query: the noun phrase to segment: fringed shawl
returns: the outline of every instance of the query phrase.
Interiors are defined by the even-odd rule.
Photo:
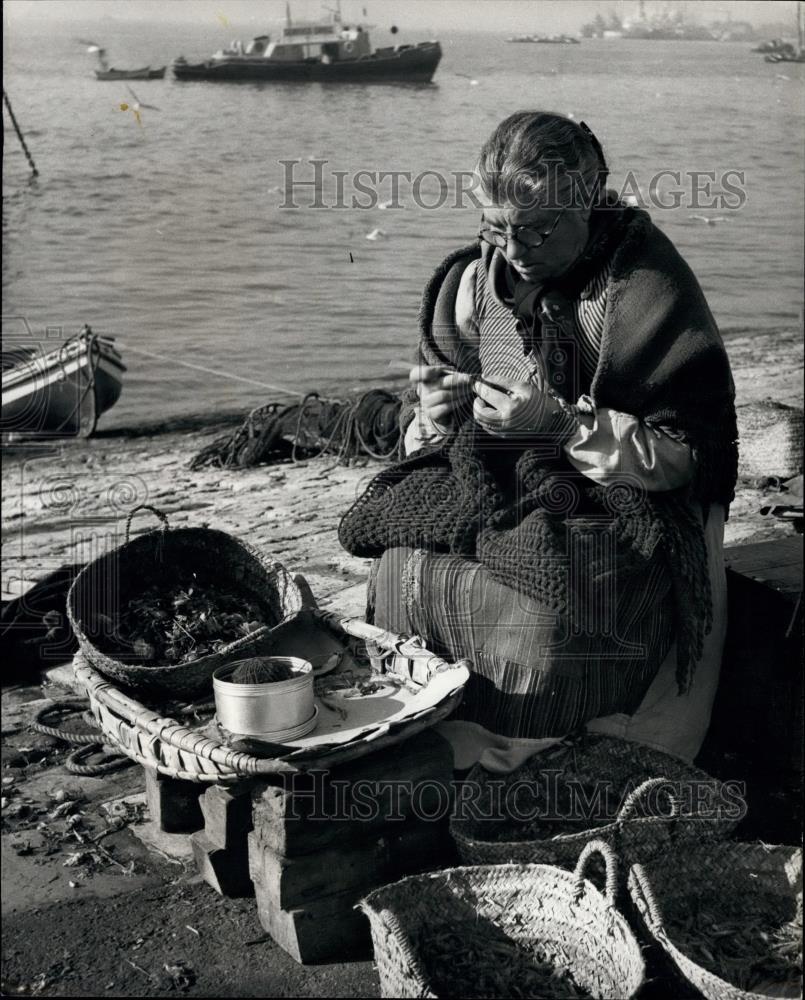
[[[611,266],[600,358],[590,391],[594,404],[637,416],[646,423],[671,428],[691,445],[697,470],[689,488],[650,494],[631,481],[599,486],[576,471],[555,446],[535,438],[529,447],[506,447],[468,420],[436,448],[426,449],[379,474],[343,518],[338,534],[345,549],[358,556],[379,556],[387,547],[409,545],[478,558],[498,580],[545,603],[546,608],[589,620],[590,609],[577,606],[579,592],[600,601],[616,599],[617,580],[663,557],[673,582],[677,619],[678,677],[681,689],[687,687],[712,617],[703,524],[691,502],[730,504],[738,471],[733,381],[723,344],[696,278],[673,246],[642,211],[625,210],[614,247],[610,236],[604,244]],[[462,341],[455,327],[452,308],[461,272],[481,251],[476,244],[454,253],[438,268],[426,290],[420,315],[420,360],[427,364],[447,364],[472,373],[479,371],[477,354]],[[567,293],[579,292],[585,273],[575,270],[556,285]],[[581,263],[589,272],[597,262],[589,253]]]

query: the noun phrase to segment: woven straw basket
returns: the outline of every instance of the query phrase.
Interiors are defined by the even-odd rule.
[[[407,878],[369,893],[359,906],[369,918],[382,997],[497,996],[570,996],[574,993],[527,992],[528,983],[504,982],[514,960],[534,961],[529,951],[533,947],[557,972],[569,972],[579,987],[592,997],[626,1000],[636,994],[644,979],[644,964],[639,946],[625,920],[614,908],[617,862],[608,845],[594,840],[585,847],[573,873],[545,865],[508,865],[459,868]],[[444,968],[436,968],[426,952],[438,935],[447,933],[458,936],[455,951],[461,948],[462,936],[482,937],[487,968],[473,966],[471,991],[454,979],[456,954],[447,957]],[[602,855],[606,866],[606,890],[603,896],[584,876],[589,861]],[[439,985],[439,980],[452,983],[449,989]],[[485,977],[493,970],[494,982]]]
[[[737,408],[739,439],[739,474],[749,478],[759,478],[774,476],[784,479],[792,477],[803,471],[803,410],[769,400],[742,405]]]
[[[67,614],[81,651],[93,668],[109,678],[138,693],[189,699],[212,690],[212,674],[219,666],[258,653],[272,628],[301,610],[303,597],[289,573],[279,562],[257,552],[224,531],[205,528],[168,529],[166,517],[154,509],[144,505],[133,509],[127,519],[125,544],[88,564],[73,582],[67,597]],[[113,642],[101,635],[98,614],[114,619],[119,609],[153,583],[169,587],[179,572],[196,572],[201,580],[215,581],[261,606],[266,625],[212,653],[186,663],[167,666],[150,666],[122,660],[115,652]],[[140,509],[152,510],[163,522],[162,528],[128,540],[132,517]]]
[[[718,945],[699,941],[693,945],[680,937],[681,930],[701,907],[717,921],[730,921],[741,928],[756,925],[766,915],[772,925],[793,921],[798,911],[799,927],[802,922],[802,850],[794,847],[730,842],[704,845],[631,867],[628,876],[628,890],[633,904],[652,939],[657,942],[681,975],[708,1000],[764,1000],[768,998],[796,995],[772,986],[762,987],[769,992],[747,992],[704,966],[702,962],[722,970],[718,960]],[[731,933],[722,932],[716,941],[726,939],[735,948]]]
[[[450,830],[464,864],[541,863],[572,867],[584,844],[593,838],[609,843],[631,864],[683,842],[725,838],[739,821],[717,808],[708,808],[707,798],[692,794],[694,789],[713,790],[713,801],[718,803],[721,784],[703,771],[670,756],[637,743],[595,734],[583,734],[537,755],[509,775],[492,774],[477,765],[465,779],[474,786],[475,798],[465,797],[461,803],[462,814],[452,817]],[[612,802],[623,802],[616,815],[606,810],[601,817],[612,817],[604,824],[594,825],[580,815],[577,831],[567,831],[568,821],[562,821],[563,832],[552,834],[550,816],[565,816],[567,790],[582,785],[584,789],[605,788],[607,782],[613,790]],[[512,800],[516,803],[518,794],[525,795],[526,808],[536,808],[539,821],[536,830],[523,837],[501,839],[501,824],[507,823]],[[548,794],[537,799],[543,789]]]
[[[210,784],[229,784],[268,775],[331,768],[379,751],[408,739],[432,726],[452,713],[461,701],[464,683],[459,684],[440,701],[402,720],[385,723],[365,738],[306,750],[291,747],[276,748],[262,756],[228,746],[220,737],[219,730],[203,723],[197,729],[190,723],[182,723],[136,700],[117,688],[92,667],[80,650],[72,663],[76,681],[89,698],[91,710],[107,745],[138,763],[168,777]],[[342,617],[333,612],[316,610],[310,612],[337,635],[374,643],[374,648],[391,652],[402,660],[401,648],[407,639],[355,619]],[[411,679],[416,672],[419,684],[426,685],[431,676],[455,666],[418,648],[416,656],[409,661]]]

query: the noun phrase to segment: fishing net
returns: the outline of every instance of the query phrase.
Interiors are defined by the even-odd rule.
[[[283,405],[273,402],[252,410],[234,433],[221,436],[202,449],[190,462],[190,470],[197,470],[205,467],[244,468],[290,459],[294,461],[334,453],[337,463],[347,464],[355,458],[368,457],[384,460],[398,456],[400,441],[399,415],[402,401],[398,395],[382,389],[373,389],[349,399],[328,399],[311,392],[298,404]]]

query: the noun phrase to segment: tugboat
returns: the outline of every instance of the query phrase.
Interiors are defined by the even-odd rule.
[[[172,64],[176,80],[243,81],[279,81],[364,82],[369,81],[430,82],[442,56],[441,45],[436,41],[371,49],[367,25],[362,24],[344,25],[339,6],[327,21],[293,22],[286,6],[286,22],[276,42],[268,35],[257,36],[245,47],[237,40],[202,63],[189,63],[182,55]]]

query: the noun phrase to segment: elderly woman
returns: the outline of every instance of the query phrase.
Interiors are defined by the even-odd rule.
[[[719,669],[726,616],[722,529],[735,484],[737,457],[733,383],[723,344],[698,283],[683,259],[644,211],[625,206],[606,190],[607,168],[601,145],[587,127],[550,112],[519,112],[500,123],[481,151],[477,169],[483,208],[478,242],[449,256],[436,271],[424,294],[418,364],[410,374],[417,394],[406,414],[406,460],[379,475],[343,519],[339,537],[354,554],[381,557],[373,575],[375,623],[392,631],[418,633],[441,655],[470,658],[474,669],[458,714],[442,728],[453,744],[458,768],[480,761],[490,768],[511,769],[550,739],[584,728],[640,741],[692,760],[706,732]]]

